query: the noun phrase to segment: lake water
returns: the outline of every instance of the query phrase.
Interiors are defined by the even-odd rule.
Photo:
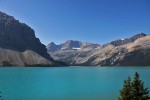
[[[150,90],[150,67],[81,67],[77,66],[79,67],[61,67],[55,68],[57,67],[51,68],[45,67],[41,68],[37,67],[38,68],[28,68],[10,68],[12,67],[4,68],[0,68],[0,90],[4,100],[117,100],[119,93],[119,91],[122,87],[124,79],[126,79],[129,75],[133,77],[134,74],[137,70],[141,76],[140,78],[145,82],[145,86],[149,88]]]

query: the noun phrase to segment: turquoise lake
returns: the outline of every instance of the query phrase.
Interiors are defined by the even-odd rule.
[[[150,89],[150,67],[83,67],[77,66],[79,67],[55,67],[51,68],[45,67],[38,68],[40,67],[32,68],[34,67],[21,68],[13,67],[15,68],[8,67],[4,68],[0,68],[0,90],[2,93],[0,94],[3,98],[5,100],[117,100],[119,94],[119,90],[122,88],[124,79],[126,79],[129,74],[132,78],[135,72],[137,72],[141,75],[140,77],[145,83],[144,85]]]

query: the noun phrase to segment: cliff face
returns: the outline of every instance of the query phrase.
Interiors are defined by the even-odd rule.
[[[15,18],[11,16],[8,16],[7,14],[0,12],[0,47],[8,49],[15,50],[22,52],[26,50],[31,50],[39,54],[48,59],[51,59],[52,60],[46,52],[47,52],[46,47],[42,44],[41,43],[38,38],[35,37],[35,35],[34,30],[30,28],[30,27],[23,23],[21,23],[17,20],[13,19]]]
[[[148,36],[142,33],[142,36],[141,33],[129,38],[124,40],[131,40],[126,43],[124,41],[123,45],[122,42],[120,43],[117,41],[118,46],[117,46],[113,44],[109,43],[107,45],[99,47],[99,48],[88,49],[72,50],[62,50],[50,53],[53,58],[57,60],[65,62],[70,65],[74,65],[93,66],[97,65],[104,66],[149,66],[150,64],[150,60],[149,62],[150,56],[150,38],[149,34]]]
[[[1,60],[0,65],[3,65],[3,62],[7,64],[7,63],[11,65],[23,66],[28,65],[37,65],[35,64],[42,65],[57,65],[53,59],[51,58],[47,52],[46,46],[42,44],[38,38],[36,38],[34,30],[30,28],[30,27],[23,23],[21,23],[13,17],[6,14],[2,12],[0,12],[0,49],[1,47],[0,54],[1,55],[0,62]],[[30,52],[26,53],[27,51],[31,51]],[[6,51],[8,52],[5,52]],[[5,59],[6,58],[8,59]]]

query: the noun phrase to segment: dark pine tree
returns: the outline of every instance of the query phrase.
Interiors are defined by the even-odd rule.
[[[0,100],[2,100],[2,96],[0,95]],[[1,94],[1,91],[0,93]]]
[[[131,78],[129,76],[128,79],[124,81],[123,89],[121,90],[120,91],[120,95],[118,99],[121,100],[131,100],[132,99],[131,90],[132,89],[131,86]]]
[[[131,93],[133,98],[132,100],[149,100],[150,99],[149,94],[148,88],[144,88],[144,82],[141,82],[143,81],[139,79],[140,75],[136,72],[134,76],[134,79],[132,83],[132,89]]]
[[[1,91],[0,93],[0,100],[4,100],[3,99],[1,95]]]
[[[128,79],[124,81],[123,89],[121,90],[120,91],[120,95],[118,99],[119,100],[150,100],[148,88],[144,88],[144,82],[141,82],[143,81],[139,79],[140,75],[136,72],[134,76],[134,78],[132,82],[130,77],[128,77]]]

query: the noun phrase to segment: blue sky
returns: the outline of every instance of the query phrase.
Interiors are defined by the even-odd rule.
[[[40,38],[41,42],[45,44],[46,45],[52,41],[58,44],[63,42],[67,40],[78,40],[90,42],[103,44],[119,38],[129,37],[137,33],[141,32],[150,33],[150,0],[0,0],[0,11],[4,12],[15,17],[17,19],[25,23],[34,29],[37,37]]]

